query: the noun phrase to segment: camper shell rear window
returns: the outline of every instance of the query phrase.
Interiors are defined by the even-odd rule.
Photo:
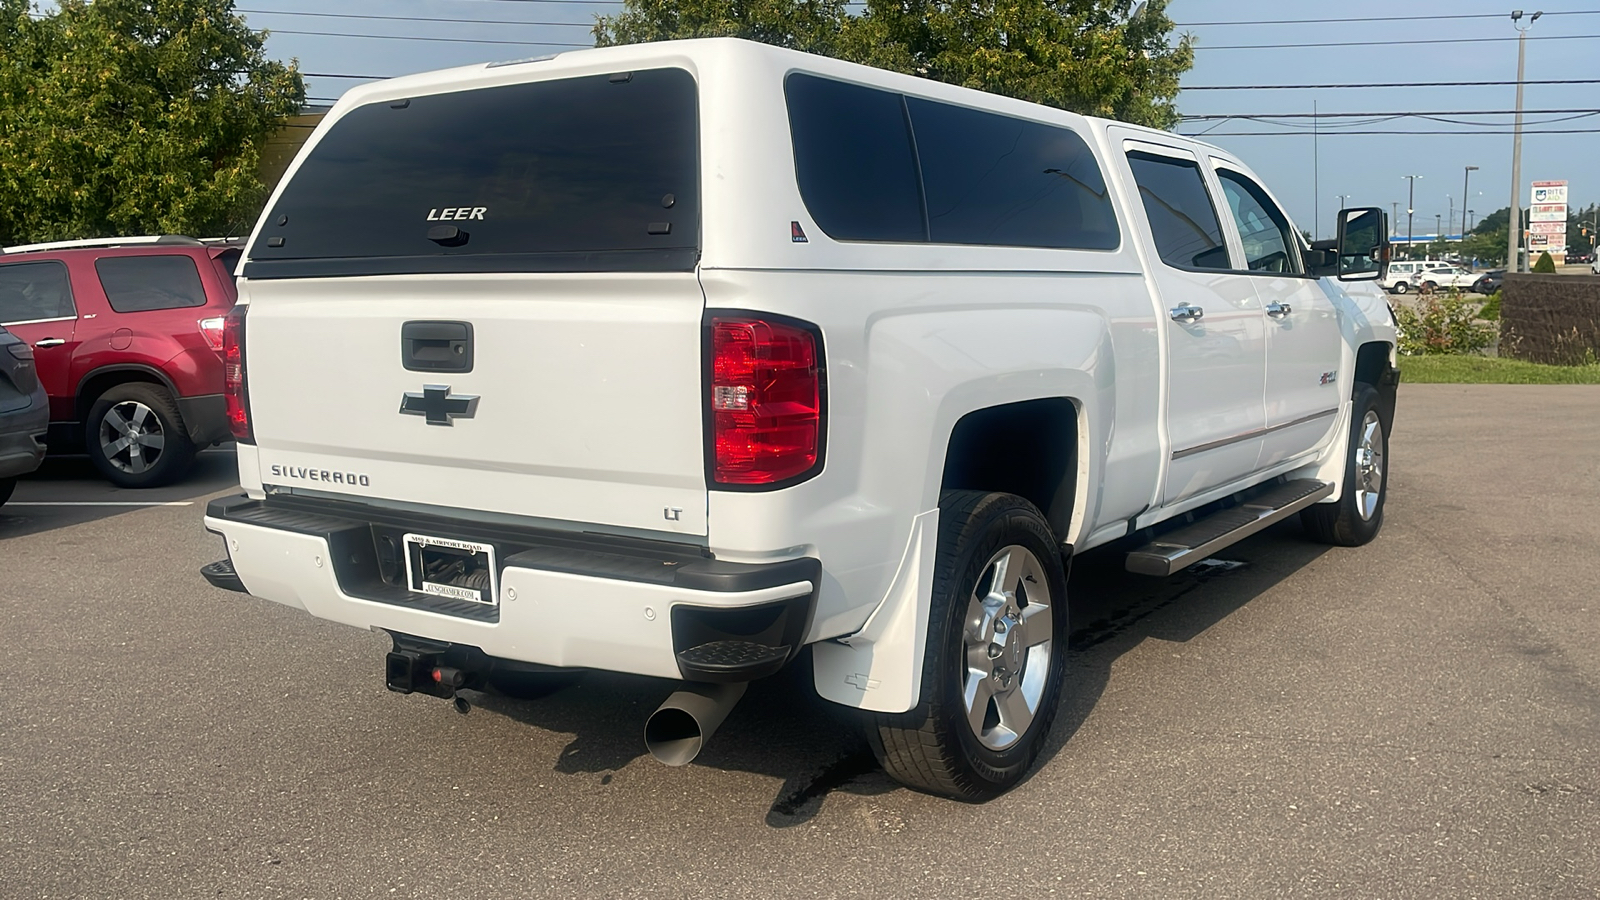
[[[693,77],[684,69],[666,68],[493,87],[369,104],[344,114],[317,142],[267,214],[242,273],[250,278],[478,272],[689,271],[698,261],[700,229],[697,98]]]

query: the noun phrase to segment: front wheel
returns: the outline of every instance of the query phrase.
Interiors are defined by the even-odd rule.
[[[197,449],[187,434],[175,402],[164,388],[147,383],[126,383],[109,388],[93,404],[86,422],[85,437],[86,450],[94,464],[109,481],[122,488],[148,488],[170,483],[188,473]]]
[[[1393,289],[1393,292],[1400,295],[1403,295],[1409,292],[1409,285],[1403,281],[1396,284]]]
[[[920,700],[915,708],[902,714],[873,714],[865,727],[868,741],[890,777],[915,789],[974,803],[994,798],[1019,783],[1038,755],[1059,705],[1068,632],[1064,572],[1059,549],[1048,523],[1032,504],[1016,495],[952,490],[941,497],[939,533]]]
[[[1316,504],[1302,511],[1302,522],[1309,535],[1321,542],[1342,546],[1361,546],[1375,538],[1382,525],[1386,480],[1388,422],[1384,421],[1377,391],[1370,385],[1358,384],[1353,401],[1352,423],[1340,500],[1334,503]]]

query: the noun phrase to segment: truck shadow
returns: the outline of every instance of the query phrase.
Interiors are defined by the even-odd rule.
[[[1090,715],[1104,692],[1116,659],[1148,640],[1182,643],[1190,641],[1319,557],[1329,548],[1306,540],[1297,521],[1277,525],[1221,553],[1233,565],[1196,567],[1167,579],[1152,579],[1124,572],[1120,552],[1089,553],[1075,561],[1069,584],[1069,613],[1073,626],[1067,685],[1050,738],[1033,770],[1049,765]],[[808,656],[775,677],[755,683],[693,765],[758,773],[784,780],[765,818],[770,827],[785,828],[812,820],[833,790],[866,796],[902,790],[877,764],[858,727],[858,713],[821,700],[812,687]],[[581,683],[543,699],[528,703],[485,693],[471,698],[486,710],[538,728],[576,736],[558,756],[553,769],[566,774],[600,774],[604,785],[613,773],[644,755],[643,722],[674,687],[674,682],[591,672]]]

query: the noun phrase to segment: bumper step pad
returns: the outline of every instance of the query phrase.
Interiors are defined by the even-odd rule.
[[[698,645],[676,653],[680,669],[691,680],[714,682],[741,682],[769,676],[780,670],[791,655],[791,648],[738,640],[720,640]]]
[[[200,570],[201,575],[213,586],[228,591],[243,593],[248,593],[246,589],[235,570],[232,561],[227,558],[204,566]]]
[[[1214,513],[1192,524],[1165,534],[1127,555],[1126,568],[1128,572],[1159,577],[1168,576],[1204,559],[1215,552],[1290,516],[1332,494],[1335,485],[1310,479],[1300,479],[1280,484],[1238,506]]]

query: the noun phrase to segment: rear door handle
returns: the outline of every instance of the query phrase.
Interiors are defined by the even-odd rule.
[[[67,340],[58,338],[44,338],[35,343],[35,348],[46,348],[64,345]]]
[[[1202,307],[1184,303],[1169,310],[1170,317],[1174,321],[1186,324],[1191,324],[1203,318],[1204,312]]]
[[[1292,308],[1291,304],[1274,302],[1267,305],[1265,310],[1268,315],[1275,318],[1282,318],[1292,314]]]

